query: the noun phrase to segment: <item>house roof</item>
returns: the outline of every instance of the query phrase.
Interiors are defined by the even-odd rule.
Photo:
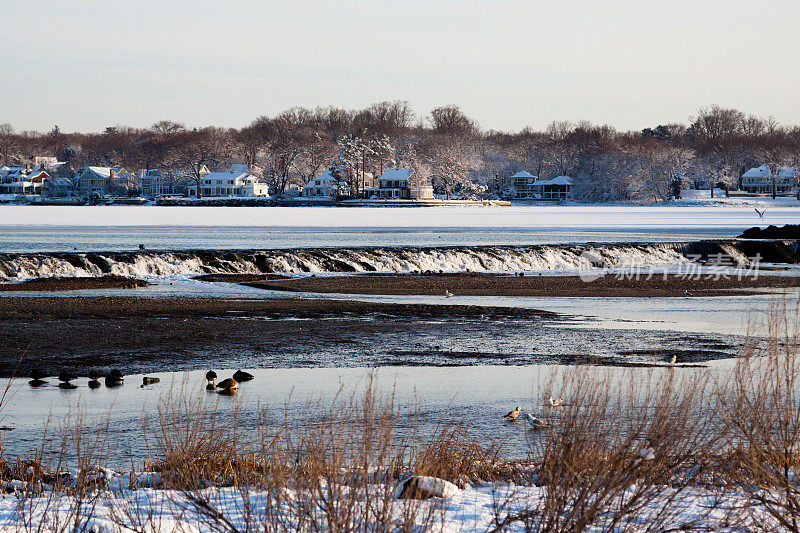
[[[223,172],[211,172],[202,176],[203,179],[236,179],[241,178],[243,179],[250,175],[246,172],[235,172],[225,171]]]
[[[797,170],[793,167],[781,167],[778,170],[777,176],[783,178],[793,178],[797,177]]]
[[[317,181],[328,183],[333,182],[334,185],[338,184],[338,181],[331,173],[329,169],[318,176],[308,182],[303,188],[308,189],[319,187],[314,183]]]
[[[392,169],[388,169],[378,178],[381,180],[406,180],[415,173],[412,169],[400,168],[396,168]]]
[[[89,166],[86,170],[90,171],[100,176],[106,177],[106,178],[110,177],[111,171],[112,169],[117,175],[123,170],[119,167],[109,167]]]
[[[511,176],[511,178],[534,178],[536,177],[532,175],[526,171],[522,170],[524,171],[519,171]]]
[[[772,175],[770,170],[769,165],[765,164],[758,167],[750,169],[741,176],[744,178],[756,178],[771,177]]]
[[[538,180],[533,183],[534,186],[555,185],[572,185],[572,178],[568,176],[561,175],[547,180]]]

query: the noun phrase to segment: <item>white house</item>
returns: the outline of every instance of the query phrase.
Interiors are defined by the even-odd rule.
[[[211,172],[201,177],[201,197],[256,197],[269,198],[268,185],[262,182],[255,176],[247,172],[232,170],[225,172]],[[188,187],[188,196],[197,196],[197,184],[193,180]]]
[[[42,168],[34,169],[30,163],[24,166],[15,166],[11,167],[7,166],[0,167],[0,194],[40,194],[44,182],[50,175]]]
[[[774,180],[775,192],[776,195],[782,195],[791,194],[795,188],[797,176],[796,168],[790,167],[782,167],[778,169],[777,173],[773,174],[768,163],[751,169],[741,175],[741,189],[752,194],[771,194]]]
[[[303,187],[301,194],[302,197],[323,199],[336,198],[340,185],[338,181],[329,171],[325,171],[324,173],[310,181]]]

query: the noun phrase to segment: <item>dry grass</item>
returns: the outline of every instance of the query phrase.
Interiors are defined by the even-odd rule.
[[[171,489],[172,500],[150,505],[111,505],[110,521],[134,531],[153,531],[168,515],[173,524],[198,519],[209,531],[371,531],[435,529],[443,524],[446,502],[397,501],[397,482],[410,474],[442,478],[459,485],[492,483],[497,486],[493,530],[515,528],[532,531],[702,530],[713,527],[797,531],[800,520],[800,487],[796,475],[800,462],[800,362],[795,314],[779,306],[765,321],[768,335],[750,339],[731,371],[683,370],[675,368],[631,369],[622,375],[601,367],[575,366],[557,375],[543,390],[565,399],[562,408],[546,409],[550,427],[530,434],[530,455],[524,462],[509,459],[502,443],[476,440],[467,426],[443,425],[424,438],[419,432],[398,436],[398,420],[410,415],[396,406],[393,393],[379,393],[372,373],[357,390],[341,390],[331,401],[306,403],[303,423],[292,419],[288,407],[281,418],[262,410],[255,433],[242,434],[237,402],[222,410],[213,396],[177,387],[159,403],[156,417],[142,425],[151,454],[142,470],[159,473],[158,489]],[[90,429],[80,412],[59,428],[56,449],[43,448],[29,459],[7,459],[0,463],[0,479],[6,483],[16,480],[18,504],[14,527],[27,532],[42,529],[34,517],[47,516],[49,531],[81,530],[113,493],[97,465],[107,460],[108,421]],[[715,495],[701,512],[688,517],[680,514],[691,491],[702,486]],[[543,489],[531,500],[525,491],[508,490],[509,481],[535,483]],[[113,489],[125,491],[154,484],[131,475],[131,484]],[[221,496],[219,487],[236,494],[235,505]],[[731,497],[742,505],[727,509]],[[68,463],[77,474],[64,475]],[[61,496],[70,497],[66,510]]]

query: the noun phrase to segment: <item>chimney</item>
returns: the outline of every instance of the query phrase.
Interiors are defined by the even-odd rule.
[[[26,172],[29,173],[32,171],[31,164],[32,163],[26,163]]]
[[[109,179],[113,180],[115,177],[115,171],[112,167],[110,170]]]

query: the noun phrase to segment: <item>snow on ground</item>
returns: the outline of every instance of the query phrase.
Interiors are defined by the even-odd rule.
[[[194,493],[210,503],[213,509],[220,512],[224,520],[211,520],[181,492],[148,488],[100,492],[79,502],[68,497],[48,498],[47,494],[34,498],[19,498],[7,493],[0,501],[0,528],[7,530],[14,528],[36,531],[42,523],[46,531],[69,524],[77,530],[100,532],[123,531],[182,531],[189,532],[214,530],[213,524],[225,531],[260,529],[271,522],[261,522],[271,495],[254,490],[241,492],[234,488],[211,487]],[[541,503],[545,488],[489,484],[474,488],[467,488],[450,499],[433,498],[420,503],[396,499],[392,504],[392,517],[400,523],[404,507],[420,505],[419,518],[433,505],[433,526],[444,531],[487,531],[496,526],[495,519],[531,510]],[[635,530],[637,524],[650,524],[665,507],[671,508],[660,530],[683,530],[689,524],[689,530],[731,530],[723,526],[727,518],[745,521],[754,519],[739,507],[746,503],[739,494],[721,495],[712,489],[690,489],[677,496],[673,489],[663,486],[659,496],[634,517],[629,517],[614,530]],[[285,488],[281,493],[281,501],[271,500],[273,509],[276,504],[281,510],[283,520],[292,521],[293,510],[299,507],[297,501],[305,497]],[[749,511],[767,531],[771,520],[756,507],[750,506]],[[526,531],[524,522],[516,521],[509,524],[503,531]],[[600,531],[609,526],[598,522],[587,531]],[[317,511],[322,530],[327,530],[322,512]],[[80,519],[75,516],[76,504],[80,504]],[[375,493],[383,493],[383,488],[377,485]],[[746,524],[739,524],[739,530],[746,529]]]
[[[757,225],[797,223],[800,212],[798,201],[785,199],[772,205],[758,199],[758,206],[770,205],[764,218],[760,219],[752,207],[738,199],[730,204],[690,206],[689,200],[683,205],[627,206],[544,206],[388,208],[296,207],[190,207],[116,206],[0,206],[0,226],[51,226],[107,227],[168,226],[201,227],[213,226],[286,228],[395,229],[497,229],[530,230],[589,229],[596,231],[610,231],[631,229],[652,231],[682,229],[689,231],[713,230],[722,233],[737,234],[743,229]]]

